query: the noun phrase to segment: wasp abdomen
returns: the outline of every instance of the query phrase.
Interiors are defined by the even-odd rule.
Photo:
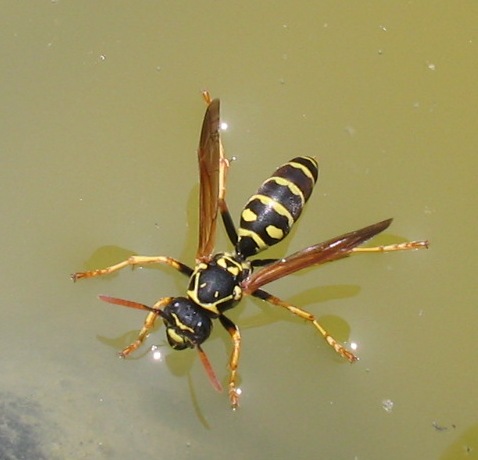
[[[279,242],[289,233],[292,226],[299,217],[306,202],[310,196],[318,177],[318,163],[313,157],[296,157],[276,170],[272,176],[263,183],[255,195],[250,198],[241,214],[240,226],[238,232],[239,237],[236,246],[236,253],[245,259]]]

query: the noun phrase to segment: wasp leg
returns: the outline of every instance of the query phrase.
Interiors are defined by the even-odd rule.
[[[218,205],[226,232],[230,241],[234,245],[237,243],[238,237],[236,229],[231,215],[225,200],[226,188],[226,181],[230,163],[224,156],[223,148],[222,143],[220,144],[221,152],[219,167],[219,196]]]
[[[172,301],[172,297],[165,297],[156,302],[151,308],[152,310],[148,314],[144,322],[143,326],[138,335],[138,337],[135,341],[125,348],[119,353],[120,357],[124,358],[131,353],[140,347],[154,326],[155,320],[160,314],[162,307],[166,305]]]
[[[236,387],[237,370],[240,352],[241,338],[238,327],[229,319],[223,315],[219,315],[219,320],[223,326],[229,333],[233,342],[233,348],[229,362],[230,374],[228,386],[229,388],[229,396],[232,408],[237,409],[239,402],[239,395],[240,393]]]
[[[251,295],[275,305],[285,308],[292,313],[312,323],[324,338],[329,345],[340,355],[352,363],[358,359],[355,355],[343,346],[330,335],[316,319],[314,315],[304,310],[294,306],[267,292],[259,289],[254,292]]]
[[[202,93],[203,98],[207,105],[209,105],[212,101],[212,97],[209,91],[207,90],[203,90]]]
[[[234,246],[236,245],[238,238],[237,232],[232,218],[227,206],[226,202],[223,200],[219,200],[219,207],[224,226],[229,239]]]
[[[143,265],[155,263],[160,263],[168,265],[187,276],[191,276],[193,269],[173,258],[165,256],[131,256],[126,260],[114,265],[101,269],[91,270],[93,271],[78,272],[71,275],[71,279],[74,281],[80,279],[106,275],[117,271],[129,266],[133,267],[139,265]]]
[[[262,267],[278,261],[280,259],[275,259],[269,258],[271,259],[257,259],[251,260],[251,265],[254,267]]]
[[[229,170],[230,162],[225,156],[224,148],[220,136],[219,137],[219,172],[218,179],[219,177],[218,198],[218,206],[228,237],[233,245],[235,245],[238,238],[236,229],[225,200],[226,188],[226,182],[228,170]],[[209,91],[205,90],[201,92],[204,100],[209,107],[213,100]]]
[[[367,252],[388,252],[408,250],[413,250],[426,248],[427,250],[429,246],[429,242],[427,241],[415,241],[399,243],[395,244],[378,246],[374,247],[358,247],[351,250],[352,253]]]

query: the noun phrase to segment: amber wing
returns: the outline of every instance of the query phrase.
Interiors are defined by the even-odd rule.
[[[199,240],[196,258],[199,261],[207,260],[213,252],[215,241],[220,182],[219,175],[221,151],[220,142],[220,103],[219,99],[214,99],[208,105],[203,121],[198,152],[200,183],[199,210]]]
[[[251,294],[262,286],[307,267],[314,265],[319,265],[345,257],[356,247],[362,244],[374,236],[386,229],[391,223],[393,219],[388,219],[352,232],[344,234],[326,241],[309,247],[268,265],[261,270],[253,274],[243,282],[242,286],[244,294]]]

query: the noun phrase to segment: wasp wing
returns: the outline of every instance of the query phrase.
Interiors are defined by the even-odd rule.
[[[326,241],[309,247],[293,254],[285,258],[274,262],[248,277],[242,284],[244,294],[251,294],[262,286],[288,275],[312,265],[319,265],[342,258],[350,254],[352,250],[387,228],[391,223],[393,219],[388,219],[352,232],[344,234]]]
[[[200,180],[199,203],[199,240],[196,258],[198,261],[207,259],[213,252],[215,241],[220,183],[220,161],[222,153],[219,130],[220,128],[220,104],[219,99],[214,99],[209,104],[206,110],[202,126],[198,151],[199,171]]]

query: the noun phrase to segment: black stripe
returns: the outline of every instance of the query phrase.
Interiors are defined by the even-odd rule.
[[[254,212],[257,216],[257,220],[249,222],[247,222],[241,219],[240,226],[245,229],[250,230],[258,234],[263,241],[269,246],[275,244],[281,240],[270,237],[265,230],[267,226],[272,225],[279,228],[283,231],[284,236],[288,234],[290,230],[288,223],[288,219],[284,216],[278,214],[275,210],[256,199],[247,204],[247,208]]]
[[[302,197],[291,192],[291,190],[286,186],[280,185],[272,181],[262,184],[257,194],[264,195],[277,202],[282,204],[290,213],[293,220],[297,220],[301,212],[303,206]],[[303,193],[305,192],[299,187]],[[310,196],[310,191],[308,195]]]
[[[318,168],[316,160],[310,157],[297,157],[293,159],[289,162],[294,162],[302,164],[305,167],[309,170],[314,178],[314,183],[317,182],[318,176]]]
[[[280,167],[275,171],[271,178],[264,182],[255,195],[262,195],[266,200],[266,204],[256,198],[252,198],[246,205],[244,209],[249,210],[258,217],[252,221],[245,221],[241,216],[240,228],[253,232],[261,238],[267,246],[271,246],[279,242],[290,232],[292,224],[298,219],[302,211],[303,206],[310,196],[318,176],[318,169],[316,161],[309,157],[296,157]],[[245,258],[255,254],[265,248],[258,248],[256,243],[248,236],[240,236],[236,246],[236,253]],[[274,238],[269,235],[266,230],[269,225],[282,230],[283,234],[280,238]],[[277,183],[274,178],[291,183],[292,187],[299,189],[303,196],[295,194],[287,184],[283,185]],[[274,202],[280,204],[284,209],[284,214],[291,214],[287,216],[278,213],[274,208]],[[310,174],[309,176],[302,168],[290,164],[297,163],[303,166]]]

